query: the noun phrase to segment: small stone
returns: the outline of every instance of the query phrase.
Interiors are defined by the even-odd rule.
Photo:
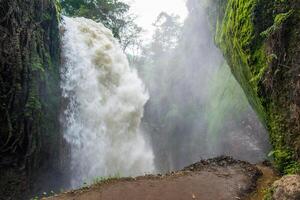
[[[277,181],[274,182],[273,187],[273,199],[276,200],[299,200],[300,198],[300,176],[298,175],[288,175],[283,177]]]

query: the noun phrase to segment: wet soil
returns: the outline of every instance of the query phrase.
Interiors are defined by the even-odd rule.
[[[244,199],[255,190],[257,180],[262,174],[260,170],[255,166],[245,162],[235,160],[229,157],[221,157],[213,159],[205,160],[194,164],[180,171],[174,172],[164,175],[151,175],[134,178],[124,178],[105,181],[88,187],[47,198],[47,200],[186,200],[190,199],[207,200],[231,200]]]
[[[273,169],[269,163],[264,163],[256,165],[258,169],[262,172],[262,176],[258,179],[257,183],[256,190],[250,194],[246,200],[263,200],[267,189],[269,189],[276,180],[280,179],[280,175]]]

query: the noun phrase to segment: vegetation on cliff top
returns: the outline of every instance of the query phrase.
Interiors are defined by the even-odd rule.
[[[128,48],[137,44],[141,33],[142,33],[142,28],[138,26],[135,22],[136,17],[129,12],[130,6],[127,4],[119,0],[60,0],[61,5],[62,9],[62,13],[65,15],[79,17],[83,17],[97,21],[102,23],[113,32],[114,36],[119,39],[124,51]]]

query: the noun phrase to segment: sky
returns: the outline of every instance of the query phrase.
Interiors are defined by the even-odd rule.
[[[150,39],[153,32],[153,28],[152,24],[154,23],[157,16],[163,11],[168,13],[169,14],[176,14],[180,16],[181,17],[181,21],[183,21],[187,15],[187,10],[185,4],[186,0],[122,0],[127,3],[131,6],[131,13],[135,14],[138,17],[136,21],[138,25],[145,29],[145,35],[146,35],[145,39]]]

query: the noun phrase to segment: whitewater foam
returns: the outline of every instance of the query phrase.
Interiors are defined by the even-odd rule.
[[[71,177],[72,187],[76,187],[80,186],[85,182],[91,182],[94,178],[119,174],[123,176],[133,176],[153,172],[154,168],[152,150],[146,142],[140,127],[141,120],[143,116],[144,106],[149,98],[144,86],[134,69],[130,68],[126,57],[122,51],[117,41],[113,36],[110,30],[106,28],[101,24],[85,18],[74,18],[64,17],[61,25],[62,35],[62,55],[64,63],[61,72],[62,81],[61,86],[66,103],[63,115],[64,136],[71,147]]]

